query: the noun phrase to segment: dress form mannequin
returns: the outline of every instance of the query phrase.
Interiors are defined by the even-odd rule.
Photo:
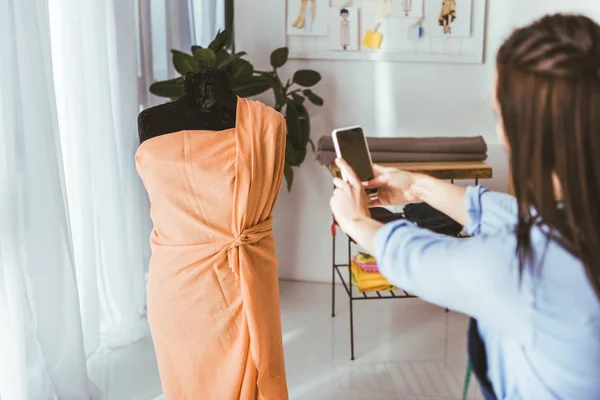
[[[205,68],[205,69],[188,72],[184,78],[184,95],[176,101],[156,106],[142,111],[138,117],[138,130],[140,143],[152,138],[162,135],[187,130],[197,130],[220,131],[235,127],[236,116],[237,98],[231,87],[231,81],[226,71],[216,68]]]
[[[278,266],[273,231],[273,211],[281,186],[285,161],[286,123],[281,113],[257,101],[236,97],[230,87],[226,72],[204,69],[186,76],[184,96],[180,100],[143,111],[139,117],[140,144],[136,153],[136,167],[148,193],[153,227],[149,240],[152,251],[147,282],[147,314],[165,399],[188,400],[288,400],[279,303]]]

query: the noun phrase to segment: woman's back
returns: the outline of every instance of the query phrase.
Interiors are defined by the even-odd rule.
[[[496,298],[501,301],[505,294],[504,288],[522,289],[517,302],[504,299],[512,308],[506,311],[513,316],[501,323],[513,325],[506,331],[500,327],[492,305],[487,316],[481,316],[478,320],[478,328],[487,352],[488,376],[499,398],[518,399],[595,399],[600,397],[600,303],[589,281],[582,263],[555,240],[549,237],[547,227],[534,227],[532,233],[533,260],[523,272],[522,279],[518,275],[518,259],[514,251],[517,241],[514,228],[517,217],[515,200],[510,197],[481,190],[481,204],[486,204],[486,220],[487,227],[479,235],[498,241],[499,246],[486,247],[490,262],[485,268],[506,268],[507,263],[512,266],[505,277],[508,281],[504,283],[500,280],[492,290],[497,291]],[[488,227],[505,225],[496,233]],[[502,202],[509,203],[503,207]]]
[[[476,318],[478,331],[484,344],[487,357],[487,375],[498,399],[574,399],[583,400],[600,399],[600,303],[589,281],[582,263],[548,235],[544,227],[535,227],[532,232],[533,259],[520,276],[515,229],[517,210],[515,198],[504,194],[491,192],[482,187],[472,187],[467,190],[466,201],[470,222],[464,229],[474,237],[463,239],[445,237],[415,226],[407,221],[400,221],[384,226],[374,238],[375,253],[382,272],[393,283],[429,302],[461,312]]]

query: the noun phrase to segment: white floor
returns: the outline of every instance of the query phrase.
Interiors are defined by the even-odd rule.
[[[283,320],[283,331],[289,392],[291,400],[375,400],[379,399],[422,400],[461,399],[466,359],[466,337],[467,317],[432,306],[416,299],[360,301],[354,303],[356,361],[350,361],[349,308],[347,297],[341,286],[337,290],[337,317],[331,318],[331,285],[281,282],[281,301]],[[90,362],[90,373],[93,381],[104,394],[102,400],[143,400],[160,399],[160,384],[150,338],[129,347],[104,354],[97,354]],[[471,384],[470,399],[480,399],[475,386]]]

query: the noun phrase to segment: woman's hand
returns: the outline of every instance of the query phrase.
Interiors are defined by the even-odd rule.
[[[372,240],[378,230],[382,224],[370,218],[369,207],[369,200],[366,194],[362,183],[357,176],[354,171],[346,162],[341,159],[337,159],[336,164],[347,178],[348,183],[338,178],[334,178],[335,189],[331,198],[330,204],[335,220],[342,230],[356,241],[360,245],[369,251],[372,251]]]
[[[369,204],[372,207],[376,206],[403,205],[420,200],[412,188],[415,182],[415,174],[394,168],[383,167],[375,164],[373,166],[375,178],[369,182],[362,183],[364,188],[374,188],[378,190],[378,198]]]
[[[370,218],[369,207],[369,201],[362,184],[353,169],[342,159],[337,159],[336,164],[347,178],[347,182],[335,177],[333,181],[335,188],[330,203],[333,214],[338,224],[343,231],[350,234],[353,223],[363,219]]]

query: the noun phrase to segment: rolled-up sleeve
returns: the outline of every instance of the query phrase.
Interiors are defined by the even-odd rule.
[[[377,233],[374,239],[374,250],[381,273],[393,284],[429,302],[481,319],[503,320],[517,323],[521,313],[517,311],[522,298],[519,282],[518,264],[514,255],[515,243],[514,235],[500,235],[493,237],[486,235],[463,239],[440,235],[425,229],[419,228],[407,221],[398,221],[383,226]]]
[[[467,213],[470,219],[469,224],[463,228],[469,235],[474,236],[481,234],[490,234],[495,233],[501,230],[511,229],[516,225],[518,215],[516,199],[508,194],[490,191],[482,186],[472,186],[467,188],[465,199],[467,209]]]

